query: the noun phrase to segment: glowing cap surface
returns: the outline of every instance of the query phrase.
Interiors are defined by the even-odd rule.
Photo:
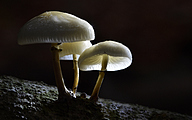
[[[71,42],[89,40],[94,40],[95,36],[93,27],[86,21],[75,16],[71,14],[61,12],[57,11],[50,11],[41,14],[33,18],[26,23],[21,29],[18,36],[18,44],[22,45],[26,44],[43,43],[60,43]]]
[[[129,49],[124,45],[118,42],[112,41],[104,41],[106,42],[101,42],[97,44],[96,44],[89,48],[84,51],[80,56],[78,62],[80,70],[84,71],[97,70],[101,70],[102,64],[102,59],[104,54],[107,54],[109,58],[109,59],[106,70],[109,71],[114,71],[124,69],[131,65],[132,61],[132,55]]]

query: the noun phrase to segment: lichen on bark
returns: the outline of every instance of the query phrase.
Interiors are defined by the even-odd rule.
[[[30,81],[26,80],[22,80],[18,78],[9,76],[0,76],[0,119],[3,120],[27,119],[32,120],[77,120],[75,119],[84,120],[91,120],[89,119],[100,120],[102,119],[107,120],[113,120],[136,119],[149,120],[147,119],[156,120],[160,119],[171,120],[169,119],[178,120],[191,120],[192,118],[191,116],[184,115],[177,113],[155,109],[150,108],[138,105],[120,103],[111,100],[101,99],[96,103],[94,103],[85,98],[77,97],[76,99],[72,99],[63,101],[57,101],[58,92],[56,87],[43,83],[45,82]],[[79,92],[77,95],[80,96]]]

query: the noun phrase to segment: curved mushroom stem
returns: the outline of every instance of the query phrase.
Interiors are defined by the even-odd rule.
[[[79,78],[79,71],[78,64],[77,55],[75,54],[73,54],[73,59],[74,73],[74,81],[72,89],[73,93],[75,94],[78,86]]]
[[[61,70],[59,58],[59,54],[60,50],[58,49],[58,45],[59,44],[55,43],[50,44],[52,45],[51,47],[53,58],[53,65],[55,77],[56,83],[58,89],[59,95],[58,99],[61,100],[66,99],[74,97],[73,96],[70,92],[66,87],[64,83],[64,82]]]
[[[106,54],[104,54],[102,60],[102,67],[100,73],[99,71],[99,75],[95,86],[90,98],[90,100],[96,102],[98,100],[98,96],[100,89],[101,85],[103,81],[106,69],[108,62],[109,56]]]

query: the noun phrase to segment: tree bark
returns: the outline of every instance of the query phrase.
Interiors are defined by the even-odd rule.
[[[116,102],[111,100],[101,99],[96,103],[92,102],[86,98],[82,98],[78,97],[64,101],[57,101],[58,92],[56,87],[48,85],[42,82],[30,81],[26,80],[22,80],[18,78],[9,76],[0,76],[0,119],[3,120],[27,119],[32,120],[70,120],[88,120],[92,119],[97,120],[105,119],[114,120],[121,120],[130,119],[128,120],[136,119],[149,120],[147,119],[154,120],[163,120],[161,119],[168,120],[172,119],[175,120],[191,120],[192,118],[191,116],[181,114],[172,112],[155,109],[150,108],[138,105],[131,104],[127,104]],[[77,93],[77,96],[80,96],[80,93]]]

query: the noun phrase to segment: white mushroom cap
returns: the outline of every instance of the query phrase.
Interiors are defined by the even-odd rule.
[[[81,53],[86,49],[92,46],[91,42],[89,41],[80,41],[80,42],[64,43],[63,42],[60,46],[59,44],[59,49],[63,49],[62,50],[59,54],[60,58],[60,60],[73,60],[73,54],[76,54],[77,55],[77,59],[78,59]]]
[[[41,43],[57,43],[72,42],[76,41],[93,40],[95,37],[94,31],[92,26],[86,21],[75,16],[70,14],[57,11],[49,11],[51,12],[46,12],[39,15],[33,18],[26,23],[21,29],[18,36],[18,44],[22,45],[26,44]]]
[[[71,53],[70,55],[66,55],[62,57],[60,57],[60,60],[73,60],[73,55]],[[77,60],[80,56],[81,55],[77,55]]]
[[[124,69],[131,65],[132,61],[132,55],[129,49],[124,45],[120,43],[112,41],[104,41],[106,42],[101,42],[97,44],[96,44],[89,48],[84,51],[80,56],[78,62],[80,70],[84,71],[97,70],[101,70],[102,64],[102,59],[104,54],[107,54],[109,57],[109,59],[106,70],[109,71],[114,71]]]

